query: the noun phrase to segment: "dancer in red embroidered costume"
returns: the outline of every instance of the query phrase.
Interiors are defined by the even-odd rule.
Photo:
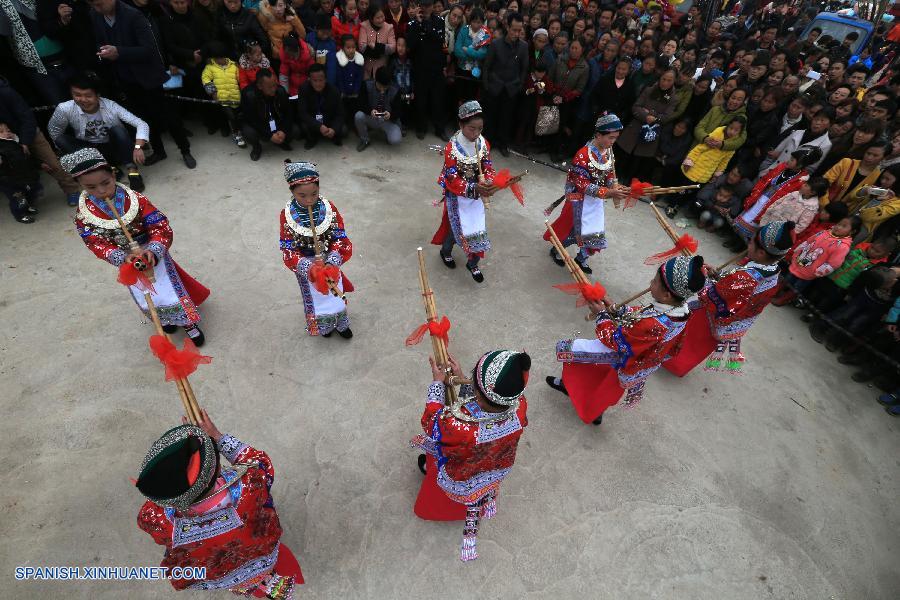
[[[128,262],[153,270],[155,280],[152,285],[151,296],[164,330],[172,334],[180,325],[197,346],[202,346],[205,338],[198,325],[201,318],[197,307],[208,297],[209,291],[180,268],[168,252],[174,236],[166,216],[161,212],[143,195],[117,183],[112,171],[100,152],[93,148],[85,148],[64,156],[60,160],[62,166],[82,187],[75,219],[76,228],[85,245],[99,258],[119,267]],[[150,318],[141,283],[129,286],[132,297],[140,309]],[[116,213],[120,216],[130,235],[140,249],[132,249],[121,228]]]
[[[481,357],[474,368],[473,383],[461,386],[458,405],[447,406],[445,402],[445,386],[446,372],[430,358],[434,382],[429,386],[426,407],[421,420],[424,432],[412,440],[410,444],[427,452],[427,462],[420,456],[420,469],[427,465],[426,475],[415,505],[415,514],[426,520],[466,520],[460,556],[464,562],[478,557],[476,545],[480,520],[492,518],[496,512],[496,499],[501,481],[508,475],[515,460],[519,439],[527,422],[527,402],[522,394],[527,383],[531,360],[528,354],[502,350],[489,352]],[[462,370],[454,358],[450,357],[451,372],[455,377],[464,378]]]
[[[699,305],[692,312],[686,328],[682,346],[678,354],[664,363],[666,369],[679,377],[684,376],[708,357],[705,370],[725,370],[732,373],[739,373],[745,361],[740,341],[778,292],[779,267],[777,262],[792,248],[794,223],[790,221],[773,221],[758,230],[750,242],[747,254],[750,261],[721,275],[707,270],[712,281],[698,295]]]
[[[702,257],[679,257],[670,259],[661,265],[651,283],[652,304],[642,307],[623,307],[615,311],[607,302],[588,302],[596,315],[596,339],[567,339],[557,343],[557,359],[564,363],[561,377],[547,376],[546,381],[551,387],[569,396],[578,416],[586,423],[600,424],[605,410],[618,402],[624,393],[626,406],[634,406],[641,398],[646,380],[664,361],[677,353],[681,337],[689,316],[686,299],[701,289],[705,282]]]
[[[197,426],[186,424],[169,430],[154,443],[143,462],[136,486],[147,498],[138,515],[138,526],[166,549],[161,567],[202,567],[207,571],[204,579],[171,579],[174,589],[208,590],[227,589],[239,595],[285,600],[293,598],[294,585],[304,583],[298,560],[281,540],[282,530],[270,493],[274,478],[274,469],[268,455],[217,429],[204,410],[201,419]],[[220,465],[220,453],[232,464],[229,468]]]
[[[432,244],[441,246],[440,255],[445,266],[455,268],[456,264],[451,255],[453,244],[459,245],[467,257],[466,267],[476,282],[481,282],[485,279],[478,265],[480,260],[491,247],[486,228],[485,201],[498,190],[492,182],[496,174],[492,163],[489,144],[481,134],[484,124],[481,105],[473,100],[460,105],[458,112],[460,129],[451,137],[444,150],[444,164],[438,182],[444,190],[443,198],[444,204],[441,224],[433,237]]]
[[[295,274],[301,291],[306,319],[306,329],[311,336],[330,337],[335,329],[342,338],[348,339],[353,337],[343,292],[352,292],[354,288],[340,269],[352,256],[352,244],[346,233],[342,217],[335,205],[319,194],[319,175],[316,165],[311,163],[286,161],[284,175],[291,189],[292,197],[280,214],[280,245],[285,266]]]
[[[586,264],[589,256],[608,247],[605,232],[605,209],[604,204],[607,199],[613,199],[616,206],[628,198],[628,189],[619,185],[616,176],[613,146],[623,127],[618,117],[611,113],[605,113],[596,120],[594,138],[578,151],[572,160],[567,176],[565,187],[565,203],[561,213],[551,226],[565,247],[575,244],[580,248],[575,259],[584,273],[590,274],[593,270]],[[549,254],[556,264],[564,267],[565,263],[552,247]],[[549,233],[544,233],[544,240],[550,241]]]

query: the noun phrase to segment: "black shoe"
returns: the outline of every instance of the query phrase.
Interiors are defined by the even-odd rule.
[[[818,343],[823,343],[825,337],[828,332],[827,326],[823,326],[820,322],[813,322],[809,328],[809,332],[812,339]]]
[[[186,152],[182,152],[182,158],[185,165],[188,169],[194,169],[197,165],[196,161],[189,151],[184,151]]]
[[[665,214],[670,218],[674,218],[678,213],[678,207],[675,205],[669,205],[665,210]]]
[[[144,166],[151,166],[168,158],[166,153],[154,152],[150,157],[146,158],[145,163],[144,161]]]
[[[133,190],[137,192],[143,192],[145,189],[145,185],[141,175],[137,172],[129,172],[128,175],[129,187]]]
[[[342,331],[338,330],[338,334],[344,339],[350,339],[353,337],[353,333],[351,329],[347,327],[347,329]]]
[[[26,214],[15,218],[15,220],[21,223],[26,224],[30,224],[35,222],[35,218],[32,215]]]
[[[449,137],[444,130],[435,130],[435,135],[444,142],[449,142]]]
[[[550,257],[557,265],[563,267],[566,263],[557,253],[555,248],[550,248]]]
[[[205,343],[205,336],[198,326],[194,325],[185,328],[186,333],[191,340],[193,341],[195,346],[199,348]]]
[[[577,265],[581,268],[582,272],[586,274],[590,274],[592,273],[592,269],[587,265],[586,261],[581,261],[576,258],[575,261]]]
[[[326,338],[332,337],[331,336],[335,330],[332,330],[327,333],[320,333],[321,337]]]
[[[256,146],[251,149],[250,156],[250,161],[258,161],[261,155],[262,151],[261,146]]]
[[[812,313],[807,313],[801,316],[801,321],[808,323],[812,323],[816,316]]]
[[[563,383],[557,384],[555,382],[555,377],[551,376],[547,376],[545,379],[546,383],[552,388],[562,393],[568,397],[569,394],[565,387]]]
[[[279,145],[279,148],[287,152],[291,152],[293,149],[292,145],[288,142],[283,142],[283,143]]]
[[[443,250],[439,250],[439,254],[442,260],[443,264],[447,267],[451,269],[455,269],[456,265],[455,261],[452,256],[444,255]]]
[[[602,412],[597,418],[592,421],[592,425],[596,426],[600,426],[598,425],[602,424]]]
[[[425,133],[426,132],[417,130],[416,132],[416,136],[419,140],[423,140],[425,137]]]
[[[28,214],[34,215],[39,213],[40,211],[35,207],[29,204],[28,204],[25,209]]]
[[[357,145],[356,149],[359,153],[360,152],[364,151],[368,146],[370,141],[366,140],[360,140]]]
[[[484,277],[477,265],[470,266],[466,265],[467,269],[471,272],[472,277],[476,282],[480,283],[484,281]]]
[[[509,149],[505,146],[501,146],[498,150],[499,150],[500,154],[505,157],[509,157],[510,153]]]
[[[417,463],[419,469],[423,475],[427,474],[426,471],[426,454],[420,454],[417,458]]]
[[[168,325],[163,325],[162,328],[165,333],[170,334],[174,333],[178,330],[176,325],[170,325],[172,324]]]
[[[315,137],[311,137],[306,140],[304,144],[304,149],[309,150],[313,148],[317,145],[318,141],[319,140]]]

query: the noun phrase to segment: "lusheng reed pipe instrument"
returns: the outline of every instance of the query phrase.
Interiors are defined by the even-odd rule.
[[[666,217],[655,203],[651,201],[650,206],[660,226],[666,233],[673,243],[678,244],[680,237]],[[682,248],[681,251],[682,255],[688,257],[693,256],[694,252],[686,248]]]
[[[200,409],[192,388],[187,378],[176,378],[175,381],[186,415],[191,423],[195,425],[199,423],[201,419]],[[114,200],[104,198],[104,202],[116,218],[117,222],[127,241],[132,255],[138,256],[140,252],[140,247],[131,235],[123,221],[120,214],[116,208]],[[171,343],[171,339],[163,329],[154,303],[152,299],[150,291],[145,289],[144,296],[151,319],[158,335],[163,337]],[[136,269],[143,272],[148,281],[152,284],[155,280],[155,274],[152,266],[147,264],[142,260],[135,260],[134,265]]]
[[[324,264],[325,260],[316,229],[313,206],[306,206],[310,222],[310,229],[312,233],[314,248],[316,259]],[[328,289],[334,296],[340,298],[346,303],[347,301],[345,294],[338,288],[337,283],[332,277],[326,275],[326,281]]]

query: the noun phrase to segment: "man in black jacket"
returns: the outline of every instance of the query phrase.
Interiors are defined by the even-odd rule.
[[[507,31],[505,36],[492,42],[483,65],[485,116],[485,134],[488,139],[504,156],[508,156],[508,144],[512,134],[512,123],[518,101],[528,70],[529,61],[527,44],[521,39],[524,28],[523,18],[517,13],[511,13],[506,16]]]
[[[271,69],[260,69],[257,73],[254,85],[248,86],[241,92],[242,132],[244,139],[251,147],[250,159],[255,162],[260,158],[262,151],[261,141],[268,140],[287,152],[292,149],[290,142],[294,135],[294,120],[291,105],[286,91],[280,86]]]
[[[36,10],[41,32],[48,37],[60,42],[64,47],[67,61],[77,70],[82,71],[93,70],[97,68],[96,48],[91,27],[90,14],[90,7],[85,0],[37,0]]]
[[[149,123],[151,132],[150,140],[154,153],[144,164],[151,165],[167,157],[161,136],[161,130],[167,127],[180,150],[185,165],[192,170],[197,164],[190,152],[190,144],[176,108],[166,101],[162,86],[169,78],[163,63],[165,52],[159,45],[148,20],[140,11],[118,0],[90,0],[92,8],[91,21],[98,48],[97,57],[114,80],[123,104]]]
[[[406,41],[413,67],[412,72],[416,107],[418,115],[417,137],[423,140],[429,120],[437,137],[445,141],[449,139],[445,132],[443,98],[446,92],[445,71],[447,64],[447,55],[444,48],[445,40],[445,21],[433,11],[434,0],[420,0],[418,17],[409,24],[406,34]],[[524,56],[527,62],[527,51]]]
[[[314,64],[310,67],[308,80],[301,88],[299,92],[299,117],[306,139],[305,148],[310,149],[316,145],[321,138],[330,139],[335,145],[342,146],[342,137],[344,133],[344,120],[342,104],[340,94],[334,86],[327,82],[326,77],[325,66],[321,64]]]
[[[264,54],[268,57],[272,57],[271,45],[268,36],[263,30],[255,14],[241,6],[241,0],[224,0],[220,14],[220,27],[222,39],[229,51],[229,57],[236,61],[244,51],[245,40],[254,40],[258,42]]]

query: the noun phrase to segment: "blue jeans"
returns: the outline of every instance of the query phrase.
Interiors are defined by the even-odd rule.
[[[66,154],[88,147],[97,148],[110,164],[120,166],[133,164],[133,150],[134,141],[123,125],[116,125],[108,130],[108,141],[103,143],[93,143],[77,138],[68,132],[59,135],[53,141],[59,149],[61,153]]]

